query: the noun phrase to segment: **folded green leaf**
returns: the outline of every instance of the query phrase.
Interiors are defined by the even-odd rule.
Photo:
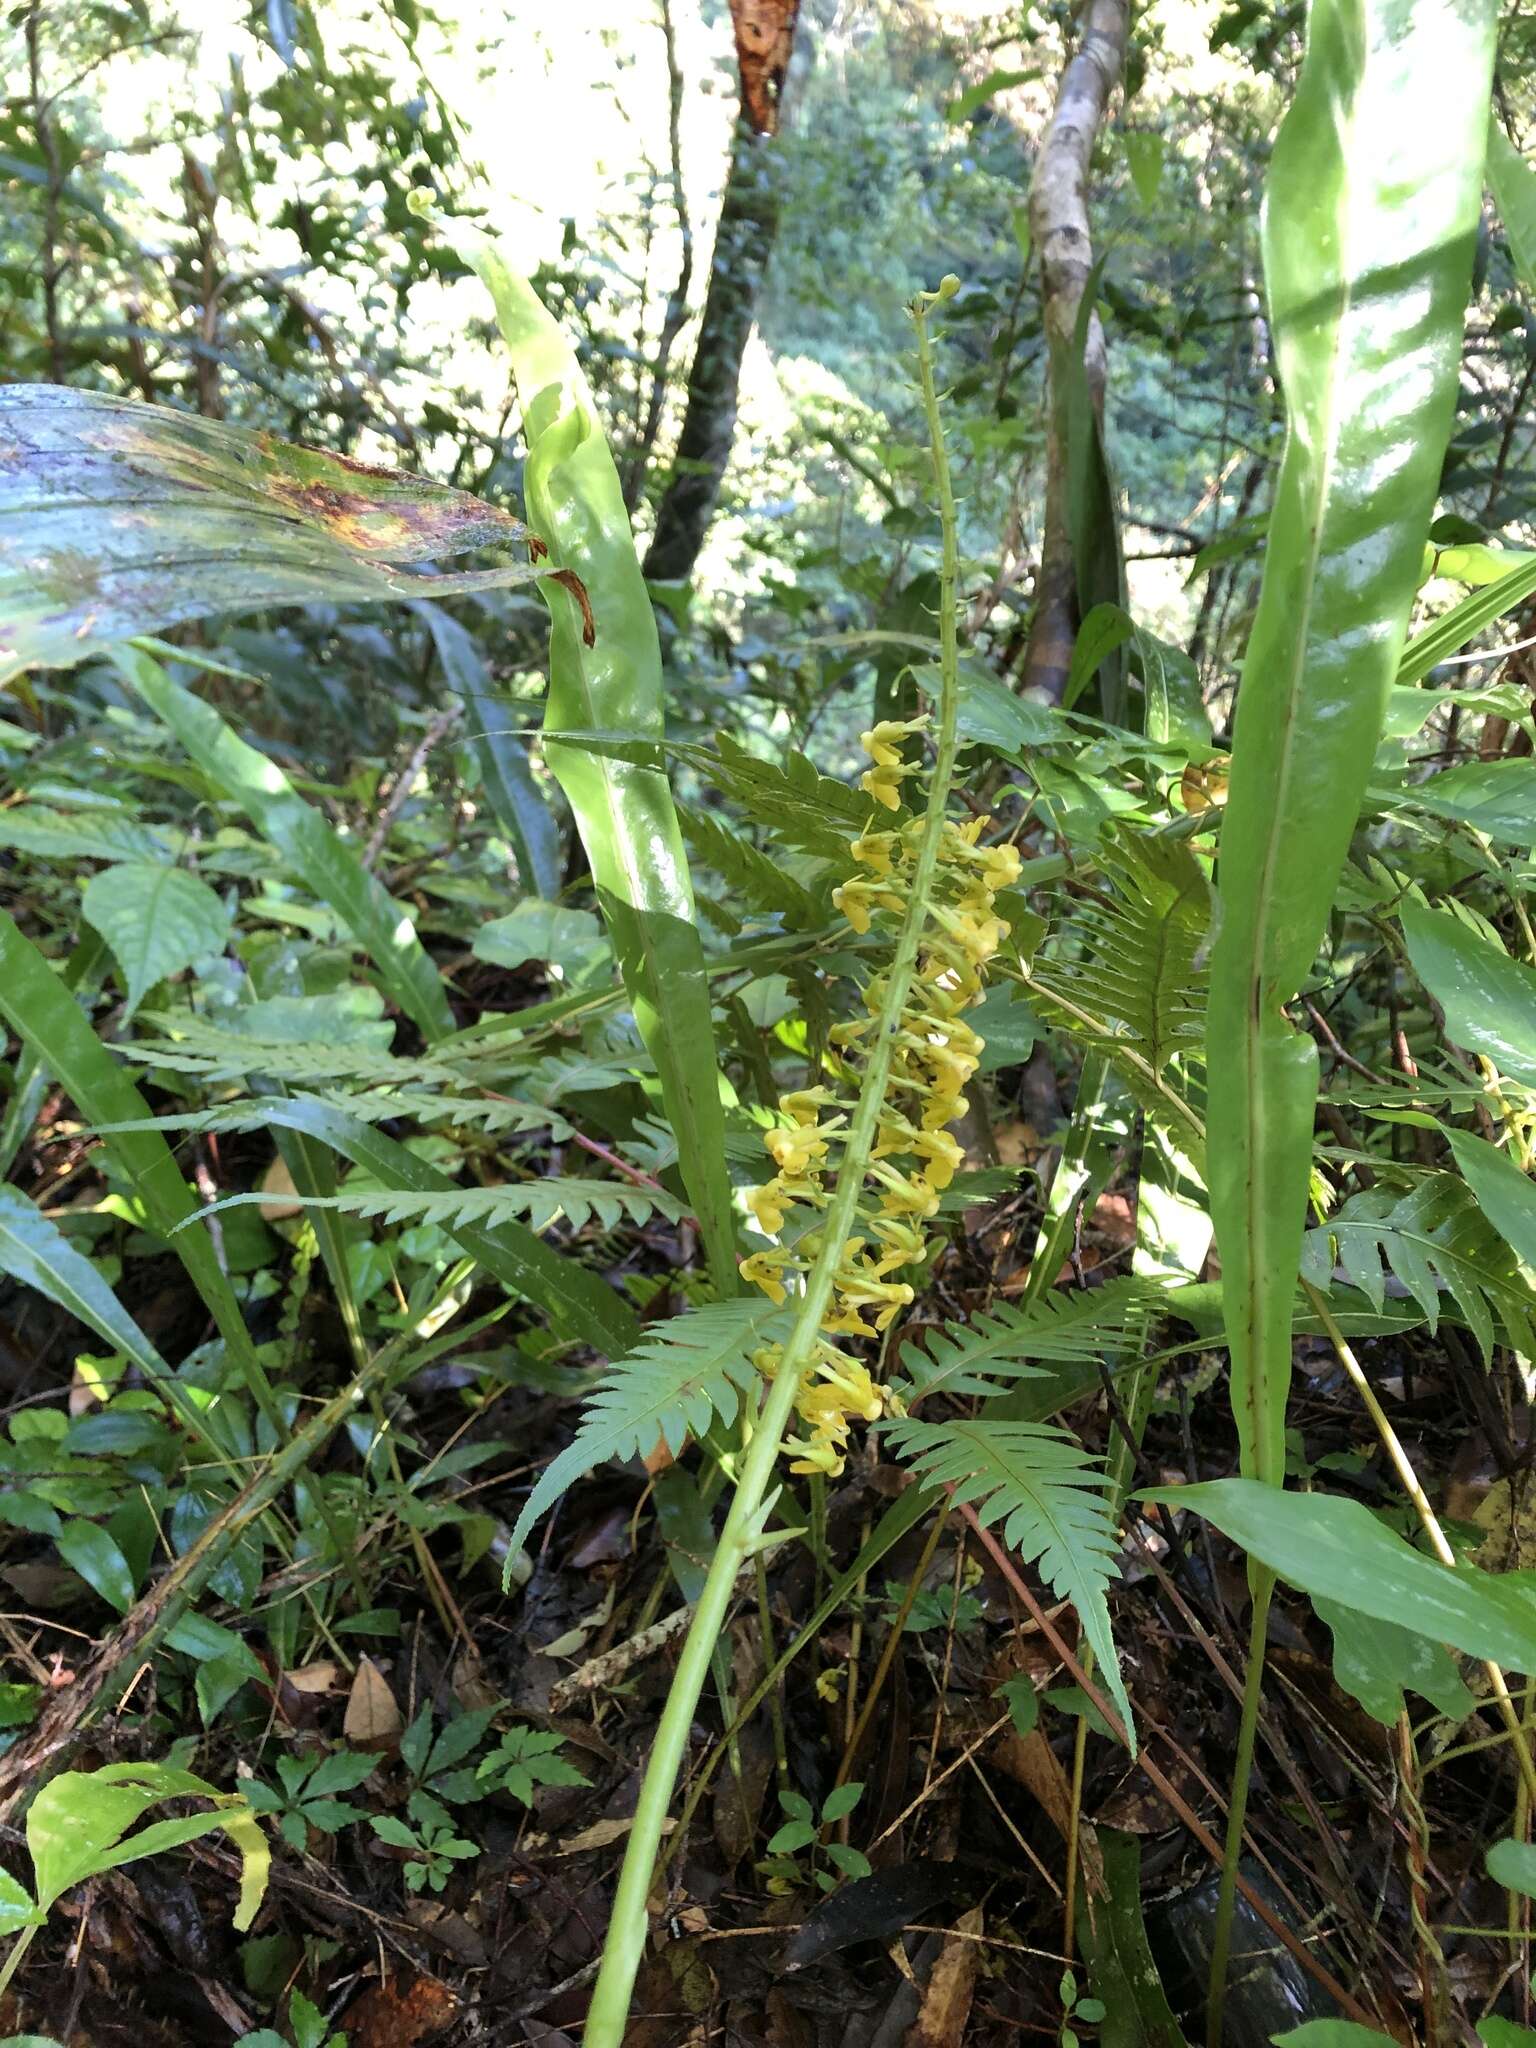
[[[521,708],[495,690],[476,641],[464,627],[433,604],[417,607],[429,626],[447,682],[461,697],[483,787],[497,822],[516,855],[520,880],[526,892],[544,897],[558,896],[563,878],[559,827],[548,801],[534,780],[528,757],[529,732],[517,720]]]
[[[1442,1010],[1449,1038],[1469,1052],[1487,1056],[1503,1074],[1536,1088],[1536,970],[1517,961],[1454,914],[1406,900],[1399,914],[1413,969]]]
[[[737,1290],[734,1212],[724,1160],[724,1122],[711,1005],[687,859],[666,777],[557,742],[563,730],[610,729],[658,741],[663,735],[664,703],[658,635],[617,473],[590,390],[567,340],[526,280],[512,270],[494,244],[458,223],[447,223],[455,245],[488,287],[512,362],[528,449],[523,485],[530,516],[559,559],[580,573],[585,598],[552,576],[540,584],[551,614],[550,686],[545,725],[547,758],[573,809],[642,1038],[654,1058],[668,1117],[679,1146],[679,1166],[697,1216],[717,1291]]]
[[[1477,228],[1497,7],[1485,0],[1447,11],[1406,0],[1312,0],[1304,65],[1272,157],[1264,213],[1264,274],[1289,429],[1269,529],[1260,602],[1243,668],[1217,881],[1222,911],[1213,953],[1208,1030],[1210,1192],[1223,1266],[1233,1391],[1244,1471],[1282,1485],[1294,1285],[1309,1176],[1318,1060],[1311,1040],[1294,1030],[1283,1009],[1312,969],[1371,768],[1389,685],[1425,672],[1399,663],[1455,405],[1465,307]]]

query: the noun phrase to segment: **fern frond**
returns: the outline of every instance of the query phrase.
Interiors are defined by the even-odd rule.
[[[1068,1296],[1048,1293],[1026,1308],[1003,1302],[990,1310],[927,1332],[902,1348],[902,1363],[912,1382],[911,1401],[942,1390],[954,1396],[987,1397],[1000,1390],[986,1374],[1000,1374],[1011,1379],[1042,1377],[1026,1360],[1073,1364],[1121,1347],[1129,1320],[1147,1309],[1160,1291],[1129,1279]]]
[[[1405,1193],[1380,1185],[1351,1196],[1324,1226],[1310,1230],[1303,1241],[1302,1274],[1326,1292],[1338,1267],[1379,1313],[1383,1307],[1390,1274],[1422,1309],[1432,1332],[1437,1327],[1443,1294],[1448,1295],[1488,1360],[1495,1340],[1495,1317],[1509,1346],[1527,1356],[1536,1353],[1536,1298],[1520,1274],[1516,1260],[1461,1179],[1449,1173],[1431,1173]]]
[[[1162,1077],[1179,1055],[1198,1054],[1203,1044],[1207,975],[1202,956],[1210,923],[1209,888],[1198,862],[1184,841],[1123,829],[1107,832],[1098,857],[1109,894],[1077,912],[1048,957],[1038,957],[1026,981],[1031,1006],[1044,1021],[1105,1054],[1145,1109],[1166,1116],[1172,1102],[1190,1113]]]
[[[930,1485],[950,1487],[956,1504],[971,1503],[982,1526],[1001,1522],[1004,1543],[1037,1566],[1043,1579],[1077,1610],[1085,1636],[1134,1743],[1131,1715],[1111,1631],[1105,1588],[1118,1575],[1116,1519],[1107,1496],[1106,1473],[1069,1434],[1050,1425],[959,1420],[936,1424],[908,1419],[883,1425],[887,1442]]]
[[[778,844],[835,861],[844,874],[853,867],[848,843],[860,834],[874,806],[857,788],[821,775],[804,755],[791,751],[774,763],[760,759],[721,732],[714,749],[688,748],[687,758],[756,822],[771,828]]]
[[[141,1063],[216,1080],[237,1080],[255,1073],[300,1086],[324,1080],[356,1079],[380,1085],[421,1086],[438,1081],[450,1086],[461,1078],[456,1067],[427,1055],[407,1060],[355,1039],[327,1043],[271,1041],[223,1030],[191,1017],[148,1016],[140,1021],[173,1031],[174,1036],[128,1041],[114,1047],[115,1052]]]
[[[490,1135],[531,1131],[549,1132],[556,1142],[568,1142],[573,1128],[557,1111],[543,1105],[508,1099],[474,1099],[407,1088],[369,1089],[358,1093],[321,1088],[291,1098],[344,1113],[368,1124],[408,1118],[422,1125],[442,1124],[477,1128]],[[244,1097],[197,1110],[91,1127],[95,1135],[146,1129],[192,1133],[237,1133],[268,1128],[272,1119],[268,1100]]]
[[[605,1461],[647,1454],[663,1439],[676,1456],[690,1434],[701,1435],[716,1417],[728,1427],[736,1418],[740,1392],[752,1388],[760,1378],[751,1353],[787,1330],[793,1314],[760,1300],[740,1300],[701,1307],[653,1327],[639,1347],[609,1366],[588,1403],[574,1441],[545,1467],[513,1529],[509,1552],[514,1557],[538,1518],[577,1480]]]
[[[578,1232],[594,1219],[602,1230],[612,1230],[623,1220],[635,1222],[657,1214],[675,1222],[690,1213],[687,1204],[663,1191],[616,1181],[554,1177],[495,1187],[417,1191],[378,1187],[346,1190],[330,1197],[302,1197],[305,1208],[327,1208],[393,1223],[484,1224],[514,1216],[538,1233],[562,1218]],[[260,1192],[226,1197],[203,1213],[270,1200]]]
[[[825,922],[809,892],[766,853],[704,811],[680,804],[677,808],[686,839],[699,859],[718,874],[751,910],[780,915],[791,929],[804,930]]]

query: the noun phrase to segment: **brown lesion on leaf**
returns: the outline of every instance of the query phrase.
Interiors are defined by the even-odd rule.
[[[591,648],[595,643],[595,623],[593,611],[586,588],[580,577],[570,569],[557,569],[549,572],[549,579],[559,584],[573,596],[581,611],[583,623],[582,636],[584,645]]]

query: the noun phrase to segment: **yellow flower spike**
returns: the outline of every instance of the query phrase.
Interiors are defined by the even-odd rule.
[[[877,1421],[883,1412],[883,1396],[865,1367],[852,1362],[844,1362],[835,1368],[822,1364],[817,1367],[821,1377],[820,1386],[829,1389],[838,1396],[843,1412],[868,1422]]]
[[[768,1250],[752,1254],[742,1262],[739,1270],[741,1277],[749,1283],[760,1288],[776,1306],[782,1306],[788,1298],[782,1275],[790,1254],[781,1250]]]
[[[776,1236],[783,1226],[786,1196],[782,1178],[776,1178],[747,1192],[744,1202],[765,1235]]]
[[[939,1203],[937,1194],[924,1183],[899,1175],[883,1163],[873,1163],[870,1172],[888,1190],[887,1212],[917,1215],[927,1218],[937,1213]]]
[[[780,1170],[781,1175],[796,1178],[803,1175],[825,1157],[828,1148],[816,1125],[800,1125],[793,1128],[778,1128],[764,1133],[764,1145]]]
[[[949,1186],[957,1169],[963,1162],[963,1148],[947,1131],[939,1130],[922,1134],[922,1143],[916,1148],[926,1160],[923,1177],[930,1187],[941,1190]]]
[[[833,891],[833,903],[858,935],[863,936],[870,930],[872,915],[875,910],[898,911],[902,908],[901,898],[878,882],[855,878],[841,885]]]
[[[834,1446],[791,1438],[784,1440],[782,1447],[784,1453],[791,1456],[790,1471],[792,1475],[809,1475],[819,1473],[834,1479],[842,1476],[846,1461],[841,1452]]]
[[[881,764],[867,771],[860,779],[860,787],[875,801],[892,811],[898,810],[901,801],[900,784],[903,779],[920,772],[918,767],[898,764],[892,765]]]
[[[817,1124],[821,1109],[838,1106],[838,1099],[830,1089],[820,1086],[786,1094],[780,1097],[779,1108],[799,1125]]]
[[[891,876],[894,872],[894,850],[898,843],[898,835],[893,832],[866,832],[850,842],[850,851],[857,862],[873,869],[878,876]]]
[[[930,721],[926,712],[910,721],[890,720],[878,721],[874,727],[860,735],[860,746],[880,768],[903,766],[898,742],[915,733],[926,731]]]

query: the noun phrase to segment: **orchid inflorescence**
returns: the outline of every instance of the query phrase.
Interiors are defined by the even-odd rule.
[[[916,972],[894,1026],[893,1058],[878,1133],[853,1232],[844,1239],[829,1305],[795,1406],[804,1431],[784,1443],[794,1473],[841,1474],[853,1420],[874,1421],[896,1408],[896,1398],[834,1339],[879,1337],[914,1297],[912,1286],[892,1276],[925,1256],[924,1230],[962,1159],[962,1147],[947,1127],[968,1108],[962,1091],[977,1068],[984,1043],[960,1014],[983,994],[984,971],[1010,929],[994,908],[996,893],[1017,880],[1022,863],[1013,845],[980,845],[989,818],[977,817],[962,825],[946,819]],[[747,1196],[747,1204],[765,1236],[779,1238],[792,1205],[826,1209],[839,1145],[846,1141],[856,1087],[846,1097],[821,1084],[785,1094],[778,1105],[790,1121],[764,1134],[777,1173]],[[834,891],[834,902],[857,935],[904,914],[924,825],[922,815],[881,830],[876,812],[850,849],[862,872]],[[860,739],[873,764],[861,780],[866,793],[888,812],[900,810],[901,782],[922,772],[902,756],[901,742],[928,727],[925,715],[909,720],[881,720]],[[822,1248],[816,1229],[753,1254],[742,1263],[742,1275],[780,1304]],[[834,1027],[831,1039],[853,1069],[886,1010],[886,978],[877,972],[863,990],[867,1016]],[[759,1369],[773,1378],[781,1350],[772,1344],[754,1354]]]

